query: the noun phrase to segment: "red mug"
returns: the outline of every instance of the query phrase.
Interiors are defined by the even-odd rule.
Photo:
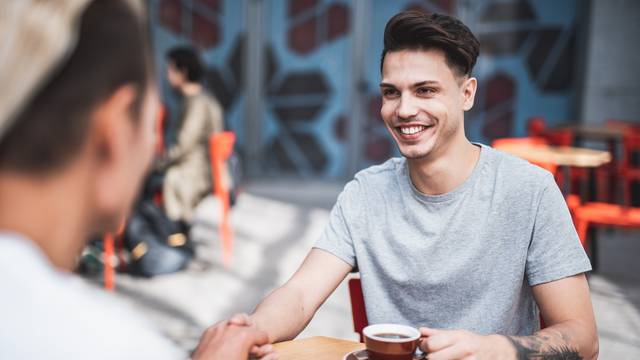
[[[367,352],[370,360],[413,360],[415,353],[420,341],[421,335],[419,331],[413,327],[396,324],[377,324],[366,326],[363,330]]]

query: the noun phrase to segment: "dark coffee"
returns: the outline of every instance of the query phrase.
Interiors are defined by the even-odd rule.
[[[390,339],[407,339],[411,337],[403,334],[391,333],[381,333],[379,334],[375,334],[374,336],[379,338]]]

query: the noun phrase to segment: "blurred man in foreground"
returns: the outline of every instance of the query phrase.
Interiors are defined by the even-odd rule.
[[[141,10],[123,0],[11,0],[0,2],[0,108],[0,282],[2,286],[0,300],[0,359],[183,359],[188,356],[130,311],[105,294],[85,284],[72,273],[78,256],[90,236],[114,230],[126,215],[151,160],[155,113],[158,101],[154,89],[145,26]],[[247,359],[250,353],[271,356],[266,334],[258,331],[241,315],[231,321],[221,322],[204,333],[192,359]]]

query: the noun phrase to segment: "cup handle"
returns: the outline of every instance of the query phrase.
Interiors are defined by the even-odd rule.
[[[428,355],[427,353],[422,351],[419,345],[422,341],[423,340],[427,338],[426,336],[421,336],[418,340],[418,347],[416,348],[416,352],[414,355],[414,360],[426,360]]]

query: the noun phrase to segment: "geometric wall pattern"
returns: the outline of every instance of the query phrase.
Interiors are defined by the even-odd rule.
[[[475,107],[466,117],[467,132],[470,138],[487,143],[498,137],[524,135],[526,120],[533,116],[543,116],[551,126],[578,120],[571,117],[575,112],[575,73],[577,54],[577,38],[579,2],[574,0],[561,1],[537,0],[504,2],[504,1],[471,1],[466,12],[469,18],[465,19],[472,27],[481,44],[481,53],[475,72],[479,82],[478,95]]]
[[[353,0],[287,0],[262,2],[264,29],[244,22],[247,0],[148,0],[152,24],[151,28],[157,62],[162,70],[165,50],[177,44],[191,43],[202,49],[208,68],[207,75],[209,87],[224,106],[227,126],[238,134],[238,150],[243,148],[244,90],[247,84],[244,73],[244,45],[247,31],[262,31],[264,42],[264,108],[262,112],[260,145],[263,155],[261,174],[315,176],[333,178],[347,176],[346,152],[350,145],[349,132],[352,111],[349,90],[359,77],[351,73]],[[384,26],[390,17],[401,10],[413,9],[450,14],[460,17],[479,38],[482,50],[473,74],[480,80],[475,106],[464,118],[469,140],[487,143],[496,137],[524,135],[526,119],[532,116],[544,116],[551,125],[572,120],[575,90],[575,62],[577,56],[578,13],[582,4],[576,0],[482,0],[466,1],[444,0],[376,0],[367,2],[370,11],[366,25],[366,55],[362,70],[365,82],[358,85],[365,99],[365,119],[360,130],[362,141],[360,168],[385,161],[388,157],[398,155],[396,147],[380,118],[379,64]],[[174,112],[176,107],[170,91],[162,84],[165,101]]]
[[[226,127],[238,133],[238,150],[242,150],[243,137],[244,91],[245,84],[244,73],[244,46],[246,26],[244,19],[245,7],[245,0],[148,0],[152,40],[163,100],[169,111],[169,116],[165,136],[173,134],[180,111],[180,103],[165,81],[165,58],[167,50],[178,45],[191,45],[199,49],[206,66],[206,84],[209,90],[218,100],[224,108]]]
[[[349,80],[349,38],[351,10],[350,1],[340,0],[297,0],[265,2],[267,22],[265,31],[269,62],[265,95],[266,109],[262,129],[264,152],[263,173],[278,175],[287,174],[306,176],[340,177],[345,175],[345,144],[336,138],[333,128],[339,114],[344,114],[347,107],[347,96]]]

